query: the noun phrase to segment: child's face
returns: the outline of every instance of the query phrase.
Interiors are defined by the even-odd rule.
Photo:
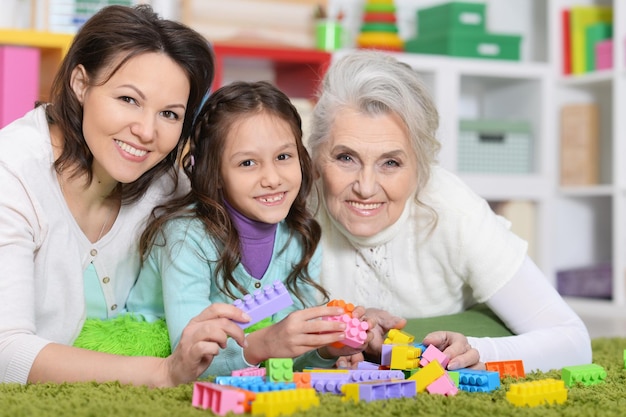
[[[227,201],[240,213],[253,220],[270,224],[275,224],[285,219],[300,189],[302,176],[296,141],[288,123],[275,116],[263,112],[246,117],[235,124],[227,136],[221,166],[222,188]]]

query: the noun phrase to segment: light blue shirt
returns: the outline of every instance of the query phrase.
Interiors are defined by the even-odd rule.
[[[211,304],[220,302],[231,304],[234,300],[227,297],[216,285],[216,268],[221,248],[217,248],[199,220],[190,218],[180,218],[168,222],[164,229],[166,240],[165,244],[157,240],[141,270],[138,280],[129,297],[127,305],[128,311],[141,314],[151,321],[165,316],[173,351],[177,345],[183,330],[190,320]],[[284,282],[296,263],[302,256],[302,246],[299,240],[291,236],[286,223],[280,222],[276,232],[273,255],[269,266],[262,279],[254,279],[240,263],[232,274],[238,283],[251,293],[278,280]],[[249,367],[243,358],[242,349],[233,339],[229,339],[226,349],[222,350],[203,375],[230,375],[231,371]],[[322,359],[314,350],[294,360],[294,369],[301,369],[306,366],[330,367],[335,361]],[[301,295],[309,307],[315,305],[319,295],[311,285],[299,285]],[[309,275],[317,282],[320,273],[321,251],[319,246],[309,266]],[[280,321],[290,313],[304,307],[292,293],[294,304],[274,315],[272,321]],[[234,289],[235,296],[242,299],[243,295]]]

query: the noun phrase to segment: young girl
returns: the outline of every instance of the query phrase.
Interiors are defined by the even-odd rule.
[[[322,306],[311,307],[321,297],[328,299],[326,291],[317,283],[320,266],[320,228],[307,209],[307,199],[313,183],[313,171],[310,158],[302,142],[301,118],[286,95],[267,82],[236,82],[218,90],[208,98],[184,165],[191,182],[190,194],[157,209],[141,239],[141,252],[145,263],[128,303],[129,311],[143,314],[147,319],[165,316],[172,348],[176,347],[187,322],[210,304],[218,302],[230,302],[280,279],[294,298],[294,304],[274,315],[269,325],[247,335],[247,346],[243,348],[231,339],[224,350],[214,359],[204,375],[223,375],[235,370],[256,365],[271,357],[295,357],[294,368],[299,369],[305,366],[331,367],[339,356],[360,351],[349,347],[339,349],[328,346],[344,338],[344,323],[316,319],[342,314],[342,308]]]

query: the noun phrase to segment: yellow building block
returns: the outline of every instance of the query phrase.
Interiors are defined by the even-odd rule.
[[[409,370],[419,368],[419,362],[421,354],[421,349],[412,346],[406,345],[396,345],[392,346],[390,369]]]
[[[257,393],[254,401],[251,407],[251,415],[264,415],[267,417],[276,417],[280,415],[288,415],[302,410],[306,410],[314,406],[319,406],[320,401],[317,392],[312,388],[305,389],[285,390]]]
[[[430,362],[416,373],[408,378],[406,380],[415,380],[417,393],[421,393],[425,391],[427,386],[443,375],[445,372],[444,368],[443,368],[436,359]]]
[[[388,333],[386,338],[384,342],[386,344],[411,344],[414,340],[414,336],[400,330],[396,329],[391,329]]]
[[[567,399],[567,391],[563,380],[549,379],[532,381],[514,384],[511,385],[506,395],[508,401],[517,406],[526,406],[533,407],[545,404],[563,404]]]

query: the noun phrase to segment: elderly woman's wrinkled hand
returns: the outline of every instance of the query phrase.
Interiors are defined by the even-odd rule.
[[[485,365],[480,360],[480,353],[470,345],[466,336],[460,333],[445,331],[438,331],[426,335],[422,342],[425,346],[433,345],[450,358],[447,369],[454,370],[464,368],[468,368],[481,370],[485,370]]]

